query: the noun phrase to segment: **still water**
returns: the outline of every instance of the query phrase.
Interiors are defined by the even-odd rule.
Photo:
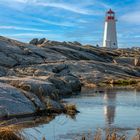
[[[35,137],[39,140],[41,140],[43,136],[44,137],[48,140],[70,140],[79,139],[79,136],[83,134],[84,133],[92,132],[93,133],[99,128],[103,129],[103,130],[107,128],[115,128],[122,131],[128,135],[131,135],[138,128],[140,128],[140,91],[127,89],[115,90],[117,89],[107,89],[93,90],[83,89],[82,93],[80,95],[76,95],[72,97],[64,99],[66,101],[77,105],[77,109],[81,112],[76,115],[75,119],[72,119],[68,116],[64,115],[60,115],[56,117],[51,121],[47,124],[43,124],[38,126],[34,128],[29,128],[25,129],[25,133],[30,134],[32,134],[32,140],[34,136]]]

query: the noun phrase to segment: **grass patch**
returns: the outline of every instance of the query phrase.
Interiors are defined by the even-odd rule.
[[[88,88],[95,88],[96,86],[96,84],[94,83],[85,83],[84,86]]]
[[[96,131],[94,135],[90,134],[86,134],[88,135],[84,134],[81,139],[82,140],[87,140],[91,139],[96,140],[127,140],[128,138],[128,136],[124,134],[120,133],[122,134],[116,132],[115,130],[111,130],[107,129],[105,132],[99,129],[99,130]],[[138,128],[137,132],[131,139],[129,138],[131,140],[140,140],[140,132]]]
[[[76,105],[72,104],[64,104],[65,112],[67,115],[74,116],[77,114],[75,113],[79,113],[79,112],[76,107]]]
[[[127,80],[121,79],[123,80],[117,80],[112,83],[115,85],[122,85],[123,86],[128,85],[132,85],[137,84],[137,81],[133,79]]]
[[[1,127],[0,130],[0,140],[28,140],[24,138],[26,137],[24,137],[19,129],[15,127],[11,126],[6,126],[8,127]]]
[[[139,81],[135,79],[119,79],[115,80],[114,79],[110,80],[107,80],[100,83],[98,85],[102,86],[103,85],[113,85],[124,86],[133,85],[137,85]]]

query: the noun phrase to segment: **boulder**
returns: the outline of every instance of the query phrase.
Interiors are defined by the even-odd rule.
[[[66,95],[64,96],[68,95],[71,95],[72,94],[72,90],[70,86],[64,81],[61,79],[59,78],[61,77],[50,77],[48,80],[55,85],[55,88],[59,90],[59,95]]]
[[[37,44],[39,45],[43,44],[46,40],[46,38],[43,38],[39,40]]]
[[[38,42],[38,38],[36,38],[32,39],[29,43],[29,44],[36,45],[37,45],[39,41]]]
[[[113,60],[115,60],[117,64],[123,64],[134,65],[134,58],[130,57],[118,57]]]
[[[0,76],[4,76],[8,73],[6,72],[9,70],[4,67],[0,66]]]
[[[17,64],[17,61],[14,59],[5,54],[4,52],[0,52],[0,60],[3,60],[1,61],[0,62],[0,66],[11,67],[12,67]]]
[[[60,72],[55,74],[57,76],[65,76],[69,74],[70,74],[70,70],[68,69],[64,69]]]
[[[41,101],[44,98],[50,97],[51,99],[52,95],[54,100],[54,94],[56,94],[56,89],[54,85],[52,83],[48,82],[35,79],[31,78],[27,78],[29,77],[25,78],[15,78],[9,79],[9,82],[7,83],[11,84],[11,85],[26,91],[34,93]],[[57,95],[56,96],[57,98]]]
[[[67,75],[63,77],[64,81],[70,86],[73,92],[80,91],[81,91],[81,86],[82,86],[80,81],[79,78],[73,75]]]
[[[0,83],[0,118],[6,116],[13,115],[17,114],[15,115],[20,115],[34,113],[36,110],[36,108],[32,102],[26,97],[22,91],[11,86],[5,83]],[[42,104],[38,99],[39,104],[42,105]],[[35,97],[34,99],[36,99]]]
[[[136,66],[140,66],[140,57],[136,57],[138,58],[134,58],[134,65]]]
[[[63,70],[68,68],[69,67],[65,64],[59,64],[61,65],[56,65],[52,70],[52,72],[57,73],[61,72]]]
[[[64,110],[64,105],[55,101],[48,98],[45,98],[44,101],[46,105],[46,108],[51,110],[58,111],[58,112]]]
[[[33,53],[29,55],[21,54],[23,55],[19,54],[14,54],[14,56],[15,56],[17,61],[19,62],[17,63],[15,63],[14,66],[21,65],[25,66],[26,65],[39,64],[44,62],[44,59],[38,55],[34,53]],[[10,65],[10,60],[9,63]]]
[[[34,72],[34,76],[48,76],[50,73],[48,71],[44,71],[44,70],[39,69]]]
[[[70,74],[68,75],[57,77],[58,76],[51,78],[53,77],[49,78],[49,81],[54,84],[57,89],[59,89],[60,95],[72,95],[73,92],[76,92],[81,90],[81,83],[77,77],[71,74],[70,76]]]
[[[74,41],[73,44],[80,46],[82,46],[82,44],[77,41]]]
[[[6,117],[10,114],[9,113],[6,107],[2,106],[0,106],[0,118]]]

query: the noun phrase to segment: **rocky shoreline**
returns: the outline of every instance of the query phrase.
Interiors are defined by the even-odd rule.
[[[39,40],[40,39],[34,39],[28,43],[24,43],[14,40],[0,36],[0,103],[0,118],[5,118],[16,115],[33,114],[36,112],[40,112],[48,109],[60,112],[65,112],[65,104],[60,102],[60,99],[65,96],[71,95],[75,93],[79,93],[82,86],[93,87],[103,86],[110,85],[131,85],[138,86],[140,81],[140,49],[135,48],[131,49],[123,49],[111,50],[103,48],[96,47],[89,45],[83,45],[78,42],[65,42],[51,41],[44,38]]]

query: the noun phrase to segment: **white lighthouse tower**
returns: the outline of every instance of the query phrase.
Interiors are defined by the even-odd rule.
[[[103,47],[112,48],[118,48],[117,40],[116,25],[116,21],[117,21],[115,17],[115,12],[113,12],[110,8],[110,10],[106,12],[105,23],[104,32],[103,43]]]

